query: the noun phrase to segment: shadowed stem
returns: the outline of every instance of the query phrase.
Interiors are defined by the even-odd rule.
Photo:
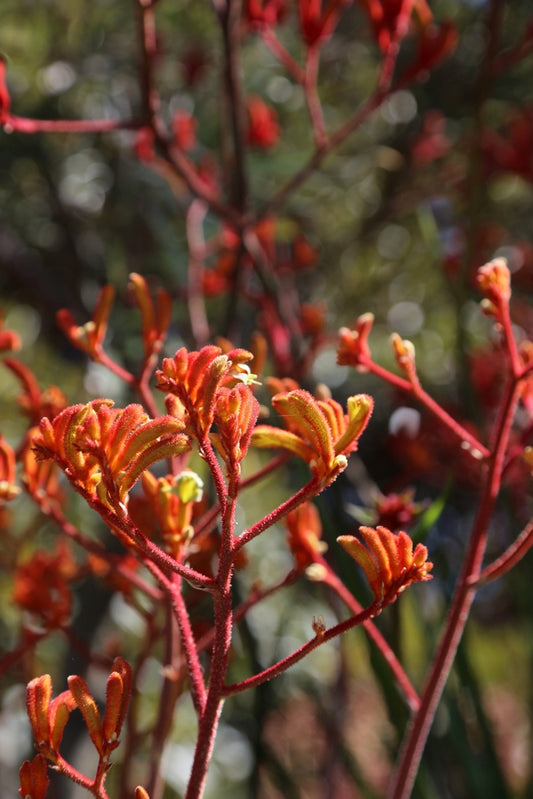
[[[434,658],[421,698],[421,707],[409,725],[388,795],[392,799],[408,799],[411,793],[433,719],[457,651],[475,595],[474,582],[480,574],[481,565],[486,546],[488,527],[500,487],[503,462],[519,393],[519,386],[512,379],[508,386],[497,425],[494,450],[490,460],[489,469],[484,483],[472,532],[463,568],[445,626],[442,638]]]

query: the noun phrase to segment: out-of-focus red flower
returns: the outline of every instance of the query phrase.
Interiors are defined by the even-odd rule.
[[[446,134],[446,119],[440,111],[432,110],[424,115],[422,123],[422,131],[414,140],[411,147],[411,157],[416,164],[424,165],[432,162],[442,157],[448,153],[452,145],[450,140]]]
[[[407,489],[400,494],[393,493],[386,495],[380,495],[377,499],[375,504],[376,524],[385,527],[394,532],[407,527],[411,524],[415,516],[420,513],[421,507],[413,501],[414,495],[414,489]]]
[[[483,132],[482,139],[482,147],[485,157],[486,168],[488,172],[508,171],[519,175],[529,181],[533,181],[533,107],[528,106],[521,109],[510,119],[504,134],[488,129]]]
[[[437,26],[432,24],[424,26],[418,38],[418,50],[414,60],[399,77],[400,82],[406,84],[415,78],[423,76],[452,53],[458,43],[458,32],[454,24],[450,21],[444,21]]]
[[[69,584],[78,572],[78,567],[69,548],[63,543],[58,543],[54,552],[50,553],[39,550],[28,560],[18,566],[15,572],[13,595],[13,602],[36,617],[48,629],[60,628],[68,622],[72,605],[72,596]]]
[[[82,326],[78,326],[69,310],[65,309],[59,310],[57,314],[57,322],[67,337],[74,346],[85,352],[96,360],[100,357],[107,328],[108,321],[115,294],[114,288],[110,285],[106,285],[100,291],[91,319]]]
[[[287,16],[287,0],[245,0],[243,11],[245,19],[252,25],[260,26],[272,26],[281,22]]]
[[[433,18],[432,12],[427,4],[426,0],[414,0],[414,4],[404,0],[359,0],[369,15],[376,39],[381,50],[386,52],[394,40],[403,38],[407,34],[411,16],[415,14],[423,28],[430,24]]]
[[[337,353],[337,363],[340,365],[346,365],[354,367],[361,372],[365,372],[368,368],[367,364],[372,360],[372,358],[368,344],[368,337],[373,325],[374,317],[372,313],[365,313],[358,318],[355,329],[351,330],[346,327],[341,328],[339,332],[339,345]]]
[[[30,419],[32,425],[37,425],[42,417],[54,418],[67,406],[67,399],[63,392],[56,386],[51,386],[42,391],[34,374],[26,365],[17,359],[11,358],[5,358],[4,363],[16,376],[22,385],[24,390],[17,398],[18,403]]]
[[[341,12],[343,8],[351,4],[353,0],[329,0],[324,4],[323,0],[298,0],[300,24],[300,30],[305,43],[310,47],[328,40],[336,26]]]
[[[3,317],[0,313],[0,351],[16,351],[20,350],[22,346],[22,342],[18,333],[12,330],[4,328],[4,322]],[[3,62],[0,57],[0,69]]]
[[[0,508],[7,501],[14,498],[20,493],[20,489],[16,484],[16,459],[14,450],[0,434]]]
[[[190,114],[184,111],[179,111],[174,114],[172,121],[172,127],[174,139],[174,143],[183,150],[188,151],[192,150],[197,145],[196,134],[198,123],[197,119]]]
[[[259,97],[254,95],[248,99],[248,129],[247,140],[250,145],[262,149],[269,149],[275,146],[279,141],[281,134],[281,129],[279,125],[277,113],[274,108],[268,105]]]
[[[300,326],[303,334],[315,338],[323,332],[325,327],[326,313],[326,306],[321,303],[312,304],[310,303],[303,303],[300,309]]]
[[[286,521],[288,532],[288,542],[295,561],[296,568],[300,571],[305,571],[327,548],[326,543],[321,540],[322,528],[320,517],[316,506],[310,502],[306,502],[288,514]]]
[[[297,269],[304,269],[313,268],[318,262],[319,254],[317,249],[311,245],[306,237],[300,233],[296,237],[292,243],[292,264]]]
[[[7,67],[4,58],[0,55],[0,125],[6,125],[9,121],[11,100],[6,81],[6,77]]]
[[[138,159],[143,162],[148,162],[153,160],[155,156],[154,143],[154,134],[152,129],[148,127],[143,127],[138,130],[134,144],[134,152]]]

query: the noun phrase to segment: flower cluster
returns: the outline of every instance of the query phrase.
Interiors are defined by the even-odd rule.
[[[413,551],[413,541],[405,531],[394,533],[382,526],[375,528],[360,526],[360,531],[364,544],[357,537],[350,535],[339,536],[337,540],[354,560],[360,565],[374,594],[375,601],[380,609],[394,601],[398,595],[414,582],[430,580],[433,564],[427,560],[427,548],[421,544],[417,544]]]
[[[95,701],[83,679],[76,675],[69,677],[67,690],[52,699],[52,682],[49,674],[30,680],[27,687],[26,701],[29,718],[39,754],[32,762],[26,761],[21,768],[21,796],[36,799],[44,797],[48,783],[45,764],[47,760],[58,771],[65,773],[96,796],[98,795],[108,770],[111,753],[118,747],[120,733],[124,722],[131,693],[132,674],[131,667],[123,658],[117,657],[107,680],[106,693],[106,710],[102,720]],[[80,711],[92,742],[98,754],[98,764],[94,778],[86,777],[71,766],[61,755],[59,750],[70,713],[76,708]]]
[[[52,420],[45,417],[40,423],[40,435],[34,439],[34,450],[38,458],[55,460],[76,488],[86,491],[90,497],[108,505],[123,503],[128,493],[145,469],[158,460],[181,454],[190,448],[189,437],[183,433],[184,423],[170,415],[151,420],[140,405],[132,404],[123,409],[115,408],[110,400],[98,399],[87,404],[68,407]]]
[[[284,430],[268,425],[260,425],[255,428],[252,437],[252,444],[259,448],[278,448],[287,450],[307,462],[317,482],[323,486],[333,481],[347,465],[347,455],[356,450],[359,438],[368,423],[373,407],[373,400],[367,395],[362,394],[349,397],[347,401],[347,413],[345,413],[339,403],[332,399],[317,400],[308,392],[302,389],[276,394],[272,400],[272,404],[281,417],[286,429]]]

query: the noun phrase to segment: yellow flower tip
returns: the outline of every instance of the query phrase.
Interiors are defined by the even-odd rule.
[[[413,361],[415,357],[415,348],[412,342],[406,339],[402,339],[397,333],[392,333],[390,340],[396,356],[399,362]]]
[[[505,258],[498,257],[480,267],[477,274],[477,281],[480,291],[487,295],[488,299],[494,301],[498,304],[509,300],[511,294],[510,279],[510,271]]]

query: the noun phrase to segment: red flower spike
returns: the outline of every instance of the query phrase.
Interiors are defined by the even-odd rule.
[[[137,786],[135,790],[135,792],[134,799],[150,799],[149,795],[145,789],[141,786]]]
[[[41,435],[35,439],[34,450],[38,459],[52,458],[68,473],[71,480],[105,503],[118,499],[122,502],[144,470],[157,461],[173,455],[181,454],[190,448],[189,438],[181,432],[184,427],[183,423],[169,415],[150,420],[141,405],[129,405],[125,409],[113,408],[111,400],[99,399],[84,405],[70,406],[51,422],[46,418],[41,421],[40,429]]]
[[[179,418],[185,419],[187,425],[201,439],[206,435],[213,423],[217,391],[223,386],[231,388],[239,383],[249,384],[255,382],[255,375],[251,373],[247,364],[253,357],[250,352],[240,349],[234,349],[224,354],[219,347],[209,345],[198,351],[187,352],[184,348],[178,350],[173,358],[163,359],[162,369],[156,372],[159,389],[176,396],[183,408],[183,414],[180,406],[171,403]]]
[[[398,595],[414,582],[429,580],[433,577],[429,573],[434,565],[427,560],[427,548],[419,543],[413,551],[413,542],[406,532],[393,533],[385,527],[380,526],[373,528],[362,526],[360,532],[366,545],[352,535],[340,536],[337,540],[354,560],[360,565],[363,570],[380,608],[395,601]]]
[[[98,359],[102,352],[102,347],[107,329],[107,324],[115,293],[114,288],[107,284],[101,289],[91,320],[81,326],[77,326],[71,313],[65,309],[58,311],[57,320],[59,325],[72,344],[79,349],[85,352],[93,358]]]
[[[19,771],[20,783],[19,793],[22,799],[45,799],[49,781],[47,773],[47,765],[46,758],[40,753],[34,757],[32,761],[28,760],[24,761]]]
[[[348,365],[354,367],[361,373],[368,371],[367,363],[372,360],[370,350],[367,342],[368,336],[373,325],[374,317],[370,312],[359,316],[354,331],[342,326],[339,332],[339,336],[340,340],[337,355],[337,363],[340,365]]]
[[[259,97],[253,96],[248,101],[248,106],[249,124],[247,138],[249,144],[261,149],[270,149],[278,143],[281,136],[281,130],[275,109],[268,105]]]
[[[327,544],[321,540],[322,528],[320,517],[316,506],[310,502],[306,502],[290,512],[286,518],[286,522],[289,534],[288,543],[294,558],[297,570],[304,571],[323,553],[327,550]]]
[[[485,314],[496,317],[496,319],[500,319],[504,308],[509,302],[511,294],[510,273],[506,260],[503,258],[496,258],[479,268],[477,275],[477,284],[479,289],[484,296],[482,303],[482,308]]]
[[[94,699],[90,693],[88,687],[83,679],[77,675],[71,675],[68,679],[69,688],[76,704],[82,714],[91,739],[95,747],[100,755],[104,755],[106,749],[101,718]]]
[[[266,425],[257,426],[252,435],[252,445],[261,448],[271,448],[278,447],[292,452],[307,462],[316,478],[324,485],[333,480],[347,465],[346,455],[355,450],[357,446],[357,442],[367,423],[373,408],[373,401],[368,395],[357,395],[348,399],[348,412],[346,416],[338,402],[332,399],[317,401],[311,394],[301,389],[276,395],[272,400],[272,404],[281,416],[287,429],[285,430]]]
[[[0,434],[0,508],[5,502],[10,500],[17,496],[20,492],[20,488],[16,484],[16,458],[14,450],[5,440]]]

